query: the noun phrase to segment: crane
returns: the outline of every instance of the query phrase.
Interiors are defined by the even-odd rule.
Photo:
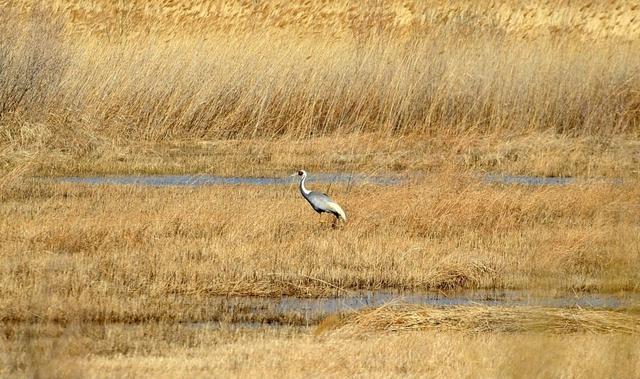
[[[316,212],[320,213],[324,212],[333,214],[336,218],[334,226],[340,221],[346,222],[346,215],[342,208],[325,193],[314,191],[309,191],[305,186],[305,181],[307,177],[307,172],[303,170],[301,170],[290,176],[301,176],[299,188],[302,195],[309,203]]]

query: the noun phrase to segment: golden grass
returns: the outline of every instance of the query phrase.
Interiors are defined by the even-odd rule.
[[[104,1],[47,2],[35,7],[28,1],[10,2],[2,15],[3,35],[0,62],[0,167],[4,173],[14,169],[25,155],[42,157],[32,169],[39,174],[139,171],[233,171],[233,167],[262,174],[293,166],[327,170],[384,169],[431,171],[451,162],[456,169],[484,169],[572,176],[638,176],[639,94],[640,44],[632,37],[638,23],[622,21],[639,11],[622,3],[566,5],[564,11],[546,12],[554,4],[540,3],[528,10],[511,1],[490,4],[385,2],[372,7],[359,5],[351,9],[343,2],[261,3],[259,11],[250,4],[178,1],[161,5],[133,1],[128,6]],[[535,30],[548,31],[550,23],[567,23],[569,31],[541,32],[537,38],[524,38],[516,24],[525,20]],[[403,29],[394,16],[404,6],[425,25]],[[614,20],[615,29],[595,27],[603,33],[587,33],[592,19]],[[367,157],[382,146],[393,146],[390,159],[374,160]],[[341,38],[314,32],[317,19],[318,27],[341,30]],[[347,25],[360,22],[354,14],[374,20],[354,29]],[[245,13],[266,15],[266,22],[256,24]],[[576,11],[579,18],[590,17],[583,25],[572,21]],[[225,29],[225,13],[237,28]],[[199,155],[194,163],[185,163],[194,151]],[[303,154],[297,144],[314,150]],[[338,18],[324,25],[322,18]],[[204,154],[196,146],[210,146]]]
[[[382,308],[324,322],[338,331],[315,337],[310,330],[193,330],[179,322],[240,321],[303,323],[298,315],[225,308],[212,295],[329,296],[360,289],[443,290],[466,288],[510,288],[546,291],[638,291],[640,259],[640,185],[640,8],[623,1],[596,2],[444,1],[267,1],[240,2],[192,0],[115,2],[103,0],[0,1],[0,223],[0,316],[3,350],[1,376],[288,376],[471,376],[632,377],[640,372],[637,339],[638,316],[616,312],[542,309],[464,309]],[[136,188],[91,187],[32,180],[27,177],[124,173],[209,173],[227,175],[283,175],[301,168],[314,172],[404,173],[412,179],[400,187],[324,185],[349,214],[349,224],[336,231],[314,214],[291,187]],[[571,186],[539,188],[483,184],[477,177],[482,172],[625,179],[621,184],[601,179]]]
[[[204,329],[193,329],[188,326],[161,324],[127,325],[105,324],[101,325],[64,327],[47,325],[24,326],[6,331],[2,341],[6,354],[0,373],[6,376],[17,377],[38,375],[50,377],[141,377],[168,378],[190,376],[243,377],[294,377],[311,376],[334,377],[401,377],[414,376],[453,377],[520,377],[525,376],[601,378],[606,377],[637,377],[640,346],[636,335],[578,333],[557,335],[531,332],[517,333],[469,333],[449,331],[411,331],[400,333],[367,333],[353,336],[333,334],[317,337],[308,332],[289,329],[264,330]]]
[[[152,34],[159,34],[171,36],[211,32],[240,33],[258,30],[283,30],[303,34],[325,34],[335,38],[348,34],[393,33],[397,35],[417,34],[459,28],[468,34],[476,30],[489,30],[497,34],[503,33],[525,38],[565,34],[583,38],[616,38],[630,40],[637,38],[640,33],[638,21],[640,9],[632,3],[621,0],[598,2],[584,0],[560,3],[548,1],[538,1],[528,4],[513,0],[507,0],[478,3],[459,0],[454,1],[430,0],[352,2],[345,0],[321,1],[292,1],[280,0],[265,2],[257,1],[195,0],[163,1],[137,0],[124,3],[104,0],[57,0],[39,3],[32,0],[0,2],[5,7],[11,6],[23,16],[38,7],[48,13],[64,17],[74,31],[86,32],[106,36],[111,39]]]
[[[578,333],[609,333],[640,334],[640,316],[611,311],[533,307],[502,308],[482,306],[466,306],[442,308],[435,308],[426,306],[400,305],[390,305],[346,315],[342,320],[328,319],[319,324],[316,333],[321,333],[337,328],[339,333],[352,334],[359,334],[368,332],[426,330],[453,331],[472,333],[540,332],[555,334]]]
[[[461,175],[470,175],[487,172],[542,176],[579,177],[601,179],[606,177],[636,179],[640,173],[639,161],[640,141],[620,136],[603,139],[598,137],[564,137],[546,133],[529,133],[504,139],[488,136],[434,136],[412,135],[392,137],[359,133],[345,136],[332,136],[295,140],[287,138],[241,140],[176,140],[158,143],[134,141],[119,145],[108,143],[89,153],[72,153],[58,149],[46,150],[28,146],[8,149],[0,156],[7,166],[19,172],[37,176],[55,176],[131,174],[162,174],[207,173],[230,176],[282,176],[303,168],[312,174],[322,172],[347,172],[386,175],[393,173],[409,177],[429,175],[442,172],[457,172]]]
[[[207,308],[206,298],[213,295],[304,296],[335,295],[343,290],[390,288],[420,290],[446,290],[464,288],[532,288],[586,291],[637,291],[639,280],[637,268],[640,263],[638,189],[637,183],[610,185],[605,182],[563,187],[536,187],[485,185],[478,178],[440,175],[398,187],[332,185],[329,191],[348,213],[349,223],[338,231],[330,227],[331,218],[318,216],[300,198],[295,186],[249,187],[157,188],[90,186],[33,182],[10,193],[0,205],[0,257],[2,265],[0,317],[4,320],[69,320],[71,316],[85,320],[130,322],[137,320],[209,320],[218,312]]]

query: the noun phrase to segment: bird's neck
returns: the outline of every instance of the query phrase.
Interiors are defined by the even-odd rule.
[[[300,191],[303,195],[307,195],[311,192],[305,188],[305,181],[307,176],[308,175],[304,174],[301,179],[300,182]]]

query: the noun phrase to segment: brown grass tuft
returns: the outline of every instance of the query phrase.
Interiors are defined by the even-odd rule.
[[[86,1],[42,3],[39,9],[29,1],[12,2],[3,14],[0,65],[0,162],[6,167],[24,152],[45,151],[40,165],[42,173],[83,172],[225,170],[225,166],[258,166],[263,173],[307,160],[321,169],[375,170],[381,164],[370,156],[381,146],[396,146],[393,155],[381,159],[384,169],[428,171],[452,162],[457,169],[504,170],[552,175],[611,176],[637,176],[640,88],[636,67],[640,66],[637,38],[622,40],[631,30],[618,34],[576,26],[572,18],[585,16],[579,6],[565,5],[566,11],[543,12],[547,5],[524,11],[509,0],[496,5],[498,10],[483,5],[465,4],[387,2],[373,7],[336,2],[280,3],[257,5],[178,1],[175,6],[133,2],[127,6],[108,2]],[[194,149],[198,143],[233,139],[253,146],[239,149]],[[289,146],[307,143],[315,145],[321,156]],[[519,22],[536,30],[523,39]],[[616,7],[600,5],[596,7],[607,15]],[[313,31],[340,30],[339,37]],[[562,31],[547,34],[549,24]],[[536,15],[532,21],[519,14]],[[337,150],[335,140],[345,140]],[[184,146],[176,155],[175,144]]]
[[[324,323],[320,323],[319,330],[336,329],[341,333],[353,333],[357,334],[366,332],[427,330],[456,331],[470,333],[540,332],[557,334],[574,333],[615,333],[636,334],[640,333],[640,317],[625,313],[600,310],[568,309],[533,307],[519,307],[511,308],[480,306],[471,306],[444,308],[436,308],[424,306],[402,305],[389,305],[344,316],[340,323],[333,322],[328,326]]]

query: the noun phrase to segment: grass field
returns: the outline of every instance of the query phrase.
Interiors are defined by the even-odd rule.
[[[640,117],[638,21],[640,9],[622,3],[565,5],[555,12],[550,2],[526,8],[509,1],[483,6],[438,2],[374,2],[351,7],[345,2],[266,3],[179,2],[156,5],[139,1],[123,5],[85,0],[73,2],[9,2],[3,11],[0,110],[0,162],[6,171],[31,161],[35,173],[50,175],[63,173],[201,171],[256,174],[289,171],[303,165],[310,171],[360,170],[433,171],[449,165],[458,170],[483,170],[567,176],[618,176],[638,178]],[[407,24],[399,21],[408,11],[413,21]]]
[[[194,329],[187,326],[151,323],[142,325],[108,325],[63,327],[42,325],[16,329],[15,334],[26,348],[21,351],[11,351],[5,361],[19,369],[27,367],[26,373],[49,377],[151,377],[168,378],[189,375],[198,377],[211,376],[236,377],[274,376],[289,377],[311,376],[332,377],[362,376],[383,378],[415,376],[456,377],[620,377],[637,377],[639,344],[637,336],[618,333],[559,334],[526,332],[515,333],[471,333],[449,330],[381,332],[354,335],[337,330],[317,335],[310,331],[287,328],[236,331],[227,327]]]
[[[309,321],[292,314],[238,312],[218,305],[216,296],[304,297],[335,296],[365,290],[431,291],[450,292],[465,289],[500,289],[578,295],[582,293],[637,294],[640,286],[640,8],[627,2],[411,1],[129,1],[82,0],[62,1],[0,0],[0,223],[0,376],[55,377],[303,376],[572,377],[638,377],[639,306],[607,310],[501,307],[431,307],[389,306]],[[295,186],[232,186],[188,187],[90,186],[57,182],[54,177],[123,174],[206,174],[282,177],[303,168],[311,173],[342,172],[405,177],[400,186],[317,184],[309,187],[330,193],[347,212],[349,223],[338,229],[331,228],[331,217],[317,216],[300,197]],[[482,180],[483,173],[575,177],[578,182],[564,186],[491,185]],[[235,322],[266,323],[253,330]]]
[[[9,320],[32,320],[35,314],[32,299],[40,294],[49,299],[41,311],[56,319],[67,319],[70,314],[86,314],[85,318],[120,322],[142,319],[156,307],[160,313],[149,318],[171,318],[182,298],[171,295],[205,296],[209,295],[306,296],[332,295],[340,288],[347,290],[392,288],[422,290],[448,290],[460,288],[559,289],[567,291],[638,291],[640,258],[639,189],[638,185],[611,185],[604,183],[567,187],[535,188],[487,185],[475,178],[438,177],[399,187],[332,185],[331,192],[349,212],[349,223],[339,231],[330,228],[331,216],[318,216],[300,199],[295,186],[174,188],[91,187],[68,184],[28,184],[1,205],[0,235],[5,242],[1,249],[6,272],[2,279],[4,291],[2,318]]]

